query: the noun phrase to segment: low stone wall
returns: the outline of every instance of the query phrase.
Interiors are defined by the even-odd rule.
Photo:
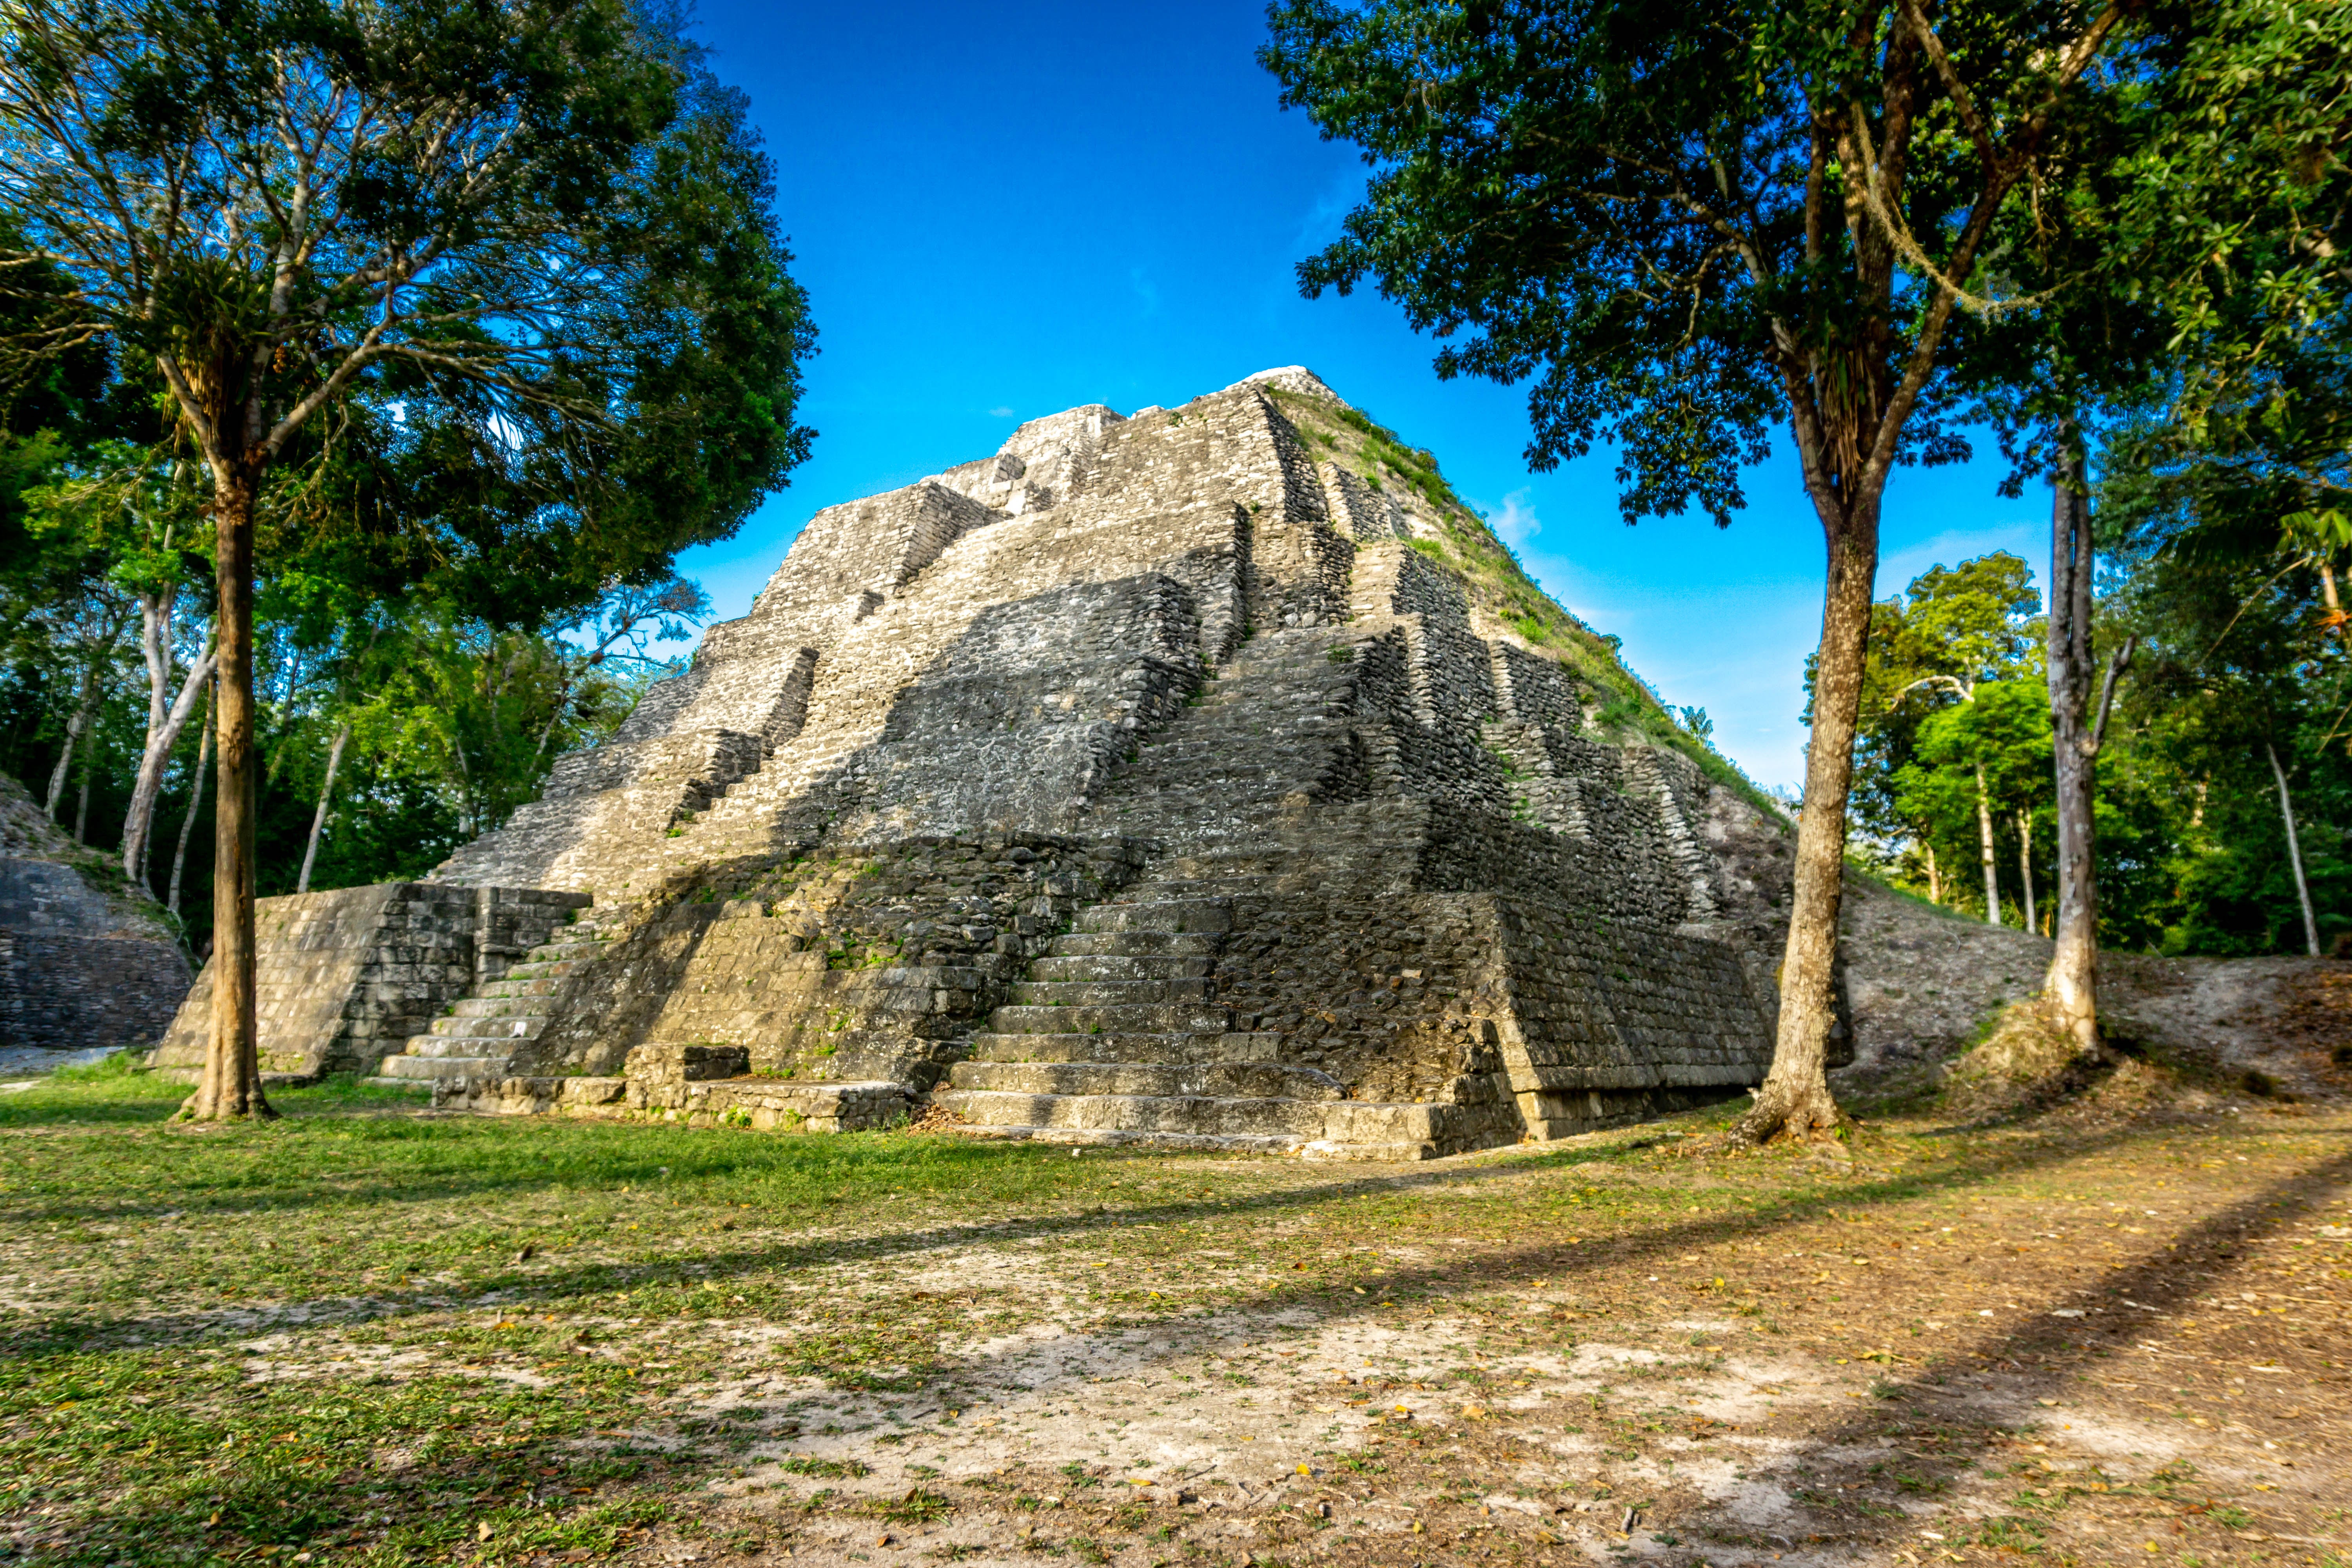
[[[449,1079],[436,1083],[435,1108],[489,1114],[555,1114],[594,1119],[673,1122],[699,1127],[728,1126],[752,1130],[820,1132],[877,1131],[905,1123],[910,1110],[904,1085],[887,1081],[794,1084],[747,1077],[712,1081],[676,1079],[651,1082],[616,1077],[519,1076],[489,1079]]]
[[[396,882],[258,900],[257,995],[260,1056],[265,1076],[307,1079],[328,1072],[364,1070],[428,1027],[432,1019],[481,982],[498,976],[570,911],[590,902],[585,895],[532,889],[468,888],[425,882]],[[211,1028],[212,967],[199,975],[151,1063],[160,1070],[188,1078],[201,1070]]]

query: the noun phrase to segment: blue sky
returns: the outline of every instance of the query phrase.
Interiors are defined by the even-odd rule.
[[[1302,363],[1412,442],[1433,449],[1457,490],[1497,518],[1544,588],[1598,628],[1622,637],[1626,659],[1672,702],[1706,708],[1720,748],[1768,785],[1802,780],[1801,664],[1819,634],[1822,538],[1785,455],[1748,477],[1748,510],[1726,531],[1696,518],[1621,523],[1606,453],[1540,476],[1527,471],[1524,390],[1433,376],[1433,345],[1376,297],[1301,299],[1292,267],[1329,237],[1361,188],[1363,170],[1351,148],[1321,142],[1302,115],[1279,111],[1274,82],[1253,61],[1265,27],[1259,5],[1213,0],[1168,6],[869,3],[818,7],[701,0],[697,26],[722,79],[745,91],[778,169],[778,206],[822,335],[801,416],[820,432],[814,456],[730,542],[681,558],[723,616],[741,615],[810,513],[992,452],[1018,422],[1087,402],[1172,405],[1271,366]],[[1895,591],[1927,566],[2005,547],[2037,563],[2046,547],[2045,501],[1998,500],[1999,458],[1989,451],[1971,467],[1898,473],[1887,499],[1880,592]]]

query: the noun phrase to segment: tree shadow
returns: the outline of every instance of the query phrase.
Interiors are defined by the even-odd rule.
[[[699,1286],[849,1263],[925,1258],[994,1242],[1082,1238],[1146,1224],[1279,1219],[1347,1199],[1479,1188],[1496,1180],[1588,1174],[1654,1139],[1617,1137],[1531,1153],[1481,1157],[1412,1171],[1345,1173],[1304,1186],[1218,1202],[1165,1201],[1120,1211],[939,1224],[846,1242],[810,1237],[626,1263],[507,1269],[476,1282],[461,1298],[445,1286],[311,1302],[304,1319],[257,1323],[249,1311],[235,1323],[211,1313],[117,1314],[73,1322],[20,1323],[5,1354],[16,1363],[72,1350],[74,1365],[106,1349],[153,1351],[288,1328],[494,1306],[516,1315],[593,1294],[665,1285],[680,1292],[660,1303],[688,1310],[709,1299],[710,1315],[739,1315]],[[1858,1205],[1932,1198],[2104,1151],[2146,1132],[2120,1128],[1999,1150],[1966,1149],[1938,1168],[1814,1185],[1740,1212],[1651,1226],[1608,1240],[1572,1246],[1559,1238],[1355,1276],[1368,1295],[1327,1287],[1260,1289],[1182,1322],[1181,1349],[1122,1347],[1127,1355],[1199,1357],[1261,1336],[1270,1317],[1308,1308],[1321,1326],[1399,1320],[1389,1300],[1419,1291],[1451,1296],[1539,1273],[1569,1286],[1601,1276],[1614,1279],[1696,1247],[1768,1239],[1779,1231]],[[308,1475],[281,1500],[273,1491],[275,1471],[215,1481],[252,1514],[251,1539],[301,1540],[331,1529],[357,1502],[316,1488],[328,1475]],[[2269,1232],[2281,1222],[2277,1202],[2344,1179],[2352,1163],[2346,1153],[2240,1202],[2183,1233],[2180,1257]],[[2034,1358],[2024,1398],[2077,1374],[2096,1349],[2036,1319],[1980,1348],[2006,1361]],[[673,1489],[722,1473],[742,1457],[682,1412],[648,1410],[630,1420],[679,1426],[686,1436],[661,1461]],[[1019,1356],[1012,1350],[942,1359],[902,1415],[919,1422],[957,1385],[1004,1380]],[[2164,1277],[2182,1267],[2168,1255],[2114,1269],[2100,1287],[2166,1310],[2185,1293]],[[1769,1465],[1776,1473],[1874,1439],[1888,1417],[1875,1409],[1843,1422]],[[487,1369],[424,1366],[412,1405],[425,1426],[446,1425],[433,1404],[449,1398],[448,1379],[484,1380]],[[1903,1383],[1906,1399],[1941,1398],[1934,1381],[1979,1347],[1954,1346]],[[1042,1379],[1027,1365],[1019,1379],[1035,1397],[1084,1380],[1090,1363],[1080,1354]],[[91,1541],[128,1524],[103,1504],[71,1527]],[[518,1188],[517,1182],[434,1183],[436,1197]],[[1947,1481],[1979,1452],[1954,1450],[1931,1479]],[[517,1477],[518,1509],[532,1507],[530,1479]],[[770,1442],[785,1434],[754,1426],[754,1441]],[[692,1134],[723,1146],[728,1133]]]

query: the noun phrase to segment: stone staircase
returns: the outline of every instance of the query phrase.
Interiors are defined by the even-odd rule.
[[[1264,631],[1239,650],[1175,722],[1140,745],[1093,807],[1097,825],[1165,845],[1152,872],[1109,901],[1087,908],[1029,968],[931,1098],[978,1136],[1366,1159],[1423,1159],[1442,1151],[1444,1105],[1351,1101],[1340,1081],[1316,1068],[1281,1063],[1283,1037],[1219,999],[1214,970],[1235,923],[1235,900],[1291,887],[1308,868],[1318,885],[1359,870],[1380,848],[1349,840],[1324,806],[1362,794],[1381,763],[1357,746],[1356,665],[1332,653],[1362,635],[1345,626]]]
[[[1060,1142],[1380,1159],[1418,1159],[1434,1152],[1440,1106],[1351,1102],[1339,1081],[1314,1068],[1277,1063],[1280,1038],[1216,1001],[1212,972],[1233,921],[1232,900],[1178,883],[1160,884],[1081,912],[1073,931],[1057,937],[973,1041],[971,1057],[955,1066],[932,1102],[961,1118],[975,1135]]]
[[[403,1052],[384,1056],[372,1082],[381,1086],[425,1089],[459,1079],[488,1080],[504,1077],[518,1044],[536,1037],[549,1023],[564,978],[595,962],[611,938],[593,910],[583,910],[575,924],[552,927],[516,962],[477,984],[472,994],[456,1003],[449,1014],[433,1020],[428,1033],[409,1038]]]

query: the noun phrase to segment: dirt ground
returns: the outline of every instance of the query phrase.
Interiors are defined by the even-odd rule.
[[[803,1559],[874,1562],[898,1553],[1019,1563],[1041,1552],[1126,1561],[1653,1561],[1674,1563],[1982,1562],[2021,1552],[2076,1562],[2352,1562],[2352,1120],[2338,1111],[2222,1110],[2152,1128],[2014,1140],[1956,1181],[1910,1181],[1869,1158],[1910,1131],[1886,1129],[1816,1213],[1702,1215],[1590,1240],[1496,1233],[1381,1239],[1314,1221],[1320,1173],[1252,1172],[1287,1209],[1213,1227],[1227,1248],[1173,1247],[1123,1221],[1079,1237],[962,1241],[815,1271],[814,1292],[1033,1307],[1024,1327],[963,1345],[939,1387],[903,1398],[757,1375],[764,1333],[730,1324],[716,1373],[679,1391],[678,1413],[733,1424],[749,1438],[709,1521]],[[1561,1167],[1507,1157],[1441,1174],[1352,1174],[1349,1183],[1480,1192],[1484,1212],[1563,1177]],[[1575,1174],[1679,1190],[1743,1187],[1749,1172],[1633,1162]],[[1282,1300],[1268,1284],[1344,1247],[1351,1284],[1317,1298]],[[748,1559],[717,1540],[661,1553],[671,1561]],[[1223,1295],[1238,1300],[1143,1316],[1133,1306]]]
[[[1686,1140],[1730,1113],[1417,1167],[1339,1166],[1129,1152],[998,1150],[1027,1186],[874,1187],[872,1197],[782,1215],[723,1163],[784,1143],[762,1133],[663,1131],[635,1177],[450,1196],[379,1179],[367,1205],[307,1218],[251,1202],[169,1217],[179,1245],[317,1260],[310,1274],[223,1271],[201,1292],[154,1263],[152,1227],[84,1216],[77,1233],[12,1222],[0,1291],[15,1344],[68,1342],[77,1357],[184,1354],[172,1373],[268,1406],[253,1429],[293,1443],[305,1408],[430,1393],[430,1407],[304,1463],[345,1468],[307,1532],[219,1541],[200,1562],[826,1563],[1412,1564],[2352,1563],[2352,1074],[2338,1063],[2352,966],[2305,965],[2233,999],[2201,983],[2172,994],[2182,1016],[2261,1037],[2268,1094],[2244,1093],[2234,1058],[2196,1072],[2132,1062],[2081,1101],[1994,1125],[1958,1125],[1921,1107],[1880,1107],[1833,1152],[1686,1155]],[[6,1510],[16,1561],[99,1563],[100,1518],[132,1495],[80,1477]],[[493,1226],[480,1266],[372,1260],[467,1226]],[[526,1123],[492,1128],[507,1149],[654,1136],[653,1130]],[[796,1140],[872,1151],[876,1182],[939,1140]],[[525,1456],[493,1482],[448,1468],[446,1444]],[[0,1158],[58,1144],[65,1134],[18,1125]],[[47,1395],[12,1415],[12,1433],[60,1419]],[[420,1137],[481,1127],[389,1110]],[[400,1508],[429,1510],[441,1536],[414,1534]],[[583,1415],[558,1434],[545,1414],[562,1398]]]

